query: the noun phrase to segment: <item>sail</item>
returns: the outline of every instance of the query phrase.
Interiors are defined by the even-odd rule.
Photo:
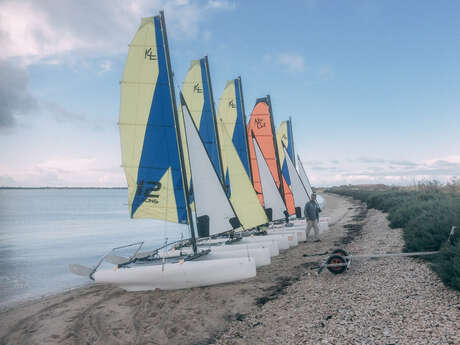
[[[280,189],[290,215],[295,213],[294,201],[285,178],[281,175],[277,147],[274,134],[274,127],[269,96],[265,98],[258,99],[252,113],[247,129],[248,136],[254,133],[261,150],[264,158],[269,168],[277,187]],[[257,166],[257,160],[252,142],[250,139],[249,148],[254,188],[258,194],[260,202],[264,205],[260,182],[259,172]]]
[[[206,150],[197,128],[188,109],[186,102],[181,94],[181,105],[189,157],[190,167],[192,174],[193,189],[195,201],[195,207],[197,218],[197,225],[198,237],[207,237],[234,229],[239,227],[240,223],[220,181],[216,171]]]
[[[141,24],[130,45],[121,83],[120,118],[119,122],[122,157],[122,162],[128,185],[128,199],[131,218],[154,218],[180,223],[187,223],[187,214],[174,116],[175,109],[174,94],[171,88],[169,54],[167,47],[166,30],[163,15],[141,19]]]
[[[299,156],[297,156],[298,158],[299,175],[304,186],[308,194],[309,198],[311,197],[312,193],[312,189],[307,175],[305,171],[302,163]]]
[[[268,219],[261,205],[253,188],[249,177],[234,145],[234,142],[229,134],[228,128],[221,117],[218,121],[218,128],[222,160],[227,188],[227,194],[244,229],[250,229],[269,222]]]
[[[302,182],[291,159],[286,147],[283,144],[283,150],[284,152],[286,165],[290,176],[291,188],[293,194],[295,205],[296,210],[296,214],[300,217],[304,217],[304,210],[305,204],[309,201],[309,197],[307,191]]]
[[[260,178],[260,182],[264,203],[264,207],[270,220],[279,220],[284,218],[286,209],[285,205],[278,188],[276,185],[268,165],[264,158],[261,150],[259,146],[258,142],[254,136],[253,136],[251,141],[253,145],[258,166],[258,171]]]
[[[292,163],[295,165],[294,145],[292,131],[292,122],[290,118],[289,120],[281,122],[281,123],[276,133],[278,148],[278,152],[280,156],[280,162],[282,162],[281,155],[282,155],[284,159],[284,156],[283,144],[286,150],[290,157]]]
[[[291,122],[292,121],[288,120],[281,123],[276,134],[277,145],[279,161],[280,162],[281,174],[284,189],[284,193],[287,206],[291,215],[292,209],[289,208],[294,207],[295,203],[292,191],[291,179],[289,171],[287,166],[287,162],[285,156],[285,151],[283,148],[284,145],[287,149],[288,154],[290,154],[291,162],[293,158],[293,142],[291,126]]]
[[[243,165],[247,175],[251,178],[251,173],[249,161],[248,141],[246,131],[246,120],[244,108],[242,89],[241,78],[227,81],[224,91],[220,99],[217,118],[218,122],[222,121],[232,141],[233,145],[237,152],[241,162]],[[219,133],[219,138],[221,139],[220,131]]]
[[[223,179],[222,169],[219,155],[218,140],[215,111],[209,69],[208,59],[205,57],[201,59],[192,61],[183,83],[181,91],[189,109],[192,117],[198,129],[212,163],[218,174],[220,180]]]

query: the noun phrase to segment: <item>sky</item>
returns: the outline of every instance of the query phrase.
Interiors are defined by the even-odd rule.
[[[130,42],[140,23],[141,17],[153,16],[164,9],[175,84],[179,88],[192,60],[208,55],[216,107],[227,80],[241,75],[247,118],[257,99],[270,93],[276,125],[292,116],[295,147],[314,186],[326,186],[363,183],[412,184],[422,180],[448,181],[455,176],[460,177],[460,21],[460,1],[305,0],[279,1],[195,0],[0,0],[0,162],[0,186],[88,186],[101,187],[126,186],[121,160],[118,121],[119,114],[120,82]]]

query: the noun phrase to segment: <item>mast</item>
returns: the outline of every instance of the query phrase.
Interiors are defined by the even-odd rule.
[[[277,143],[276,135],[274,131],[275,126],[274,125],[273,115],[271,102],[270,95],[267,95],[266,97],[269,108],[270,120],[271,122],[272,136],[274,144],[275,153],[277,169],[278,173],[278,178],[280,183],[280,187],[279,187],[282,198],[285,204],[286,204],[285,196],[284,193],[284,189],[281,171],[279,157]]]
[[[289,120],[289,129],[288,127],[290,138],[291,138],[292,154],[292,161],[294,165],[294,167],[296,167],[295,158],[294,141],[293,136],[292,123],[292,119],[290,115]]]
[[[216,142],[219,164],[219,165],[221,173],[221,182],[224,187],[225,185],[225,173],[223,170],[222,158],[221,154],[219,136],[217,128],[216,117],[216,113],[214,101],[210,75],[208,59],[207,54],[204,58],[204,62],[207,81],[210,95],[211,106],[213,126],[216,137]]]
[[[160,20],[163,38],[165,52],[166,58],[166,64],[168,75],[169,86],[171,91],[171,100],[173,107],[173,111],[176,134],[178,144],[179,156],[180,163],[182,174],[182,181],[184,188],[185,199],[188,219],[191,231],[192,249],[193,247],[194,254],[197,254],[197,248],[195,234],[195,228],[193,222],[192,214],[190,206],[190,199],[188,185],[186,178],[184,159],[181,136],[179,126],[175,96],[171,67],[167,37],[165,24],[164,13],[163,11],[160,11]]]
[[[244,134],[245,145],[246,149],[247,161],[248,162],[250,178],[251,182],[253,182],[253,178],[252,167],[251,161],[249,153],[249,147],[247,133],[247,123],[245,111],[245,110],[242,87],[241,76],[238,76],[237,81],[239,90],[241,105]]]

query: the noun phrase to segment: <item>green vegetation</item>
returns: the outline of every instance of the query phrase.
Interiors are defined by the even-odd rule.
[[[354,186],[350,185],[331,188],[325,191],[351,197],[365,202],[369,208],[374,208],[387,213],[391,228],[403,228],[403,236],[405,243],[404,251],[408,252],[427,251],[435,251],[440,250],[441,254],[431,257],[422,257],[426,260],[431,261],[433,270],[438,274],[445,285],[460,291],[460,186],[459,180],[453,180],[452,182],[444,186],[437,182],[427,182],[410,187],[391,187],[379,185]],[[452,225],[457,226],[457,231],[450,246],[446,244]]]

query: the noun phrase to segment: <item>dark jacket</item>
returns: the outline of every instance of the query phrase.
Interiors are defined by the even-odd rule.
[[[317,202],[313,200],[310,200],[310,201],[306,203],[304,210],[305,218],[306,216],[307,220],[319,220],[319,212],[321,212],[321,210]]]

